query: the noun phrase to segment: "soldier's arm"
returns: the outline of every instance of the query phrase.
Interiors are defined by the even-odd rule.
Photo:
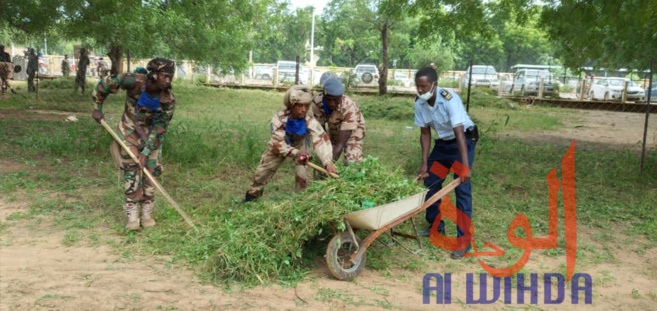
[[[170,105],[162,105],[162,111],[158,112],[157,116],[153,122],[153,127],[143,149],[141,153],[147,156],[154,150],[158,149],[161,145],[167,132],[168,127],[171,120],[175,111],[175,101]]]
[[[128,74],[124,73],[119,75],[111,76],[101,79],[95,88],[92,94],[93,99],[94,103],[94,109],[102,112],[102,108],[105,101],[109,94],[121,88],[126,89],[133,86],[135,84],[135,80],[132,74]]]
[[[325,167],[333,162],[333,149],[328,135],[323,129],[319,123],[313,118],[308,122],[308,130],[310,134],[314,151],[319,158],[322,163]]]
[[[286,137],[285,128],[283,123],[280,119],[280,115],[278,114],[272,118],[271,123],[271,138],[268,144],[274,154],[278,155],[280,157],[296,157],[300,151],[292,146],[286,141]]]

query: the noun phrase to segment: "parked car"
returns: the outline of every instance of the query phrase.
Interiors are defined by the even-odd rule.
[[[287,82],[291,81],[294,82],[296,73],[296,61],[278,61],[276,66],[278,71],[279,82]],[[300,65],[299,72],[299,80],[301,84],[306,84],[308,80],[309,76],[309,71],[307,67]]]
[[[396,80],[401,82],[406,87],[414,86],[414,81],[413,81],[411,73],[408,71],[403,71],[395,70],[393,76],[393,80]]]
[[[361,64],[356,66],[354,72],[357,78],[356,83],[357,84],[373,85],[378,84],[379,76],[379,72],[377,66],[372,64]]]
[[[556,94],[556,90],[555,88],[556,84],[552,75],[548,70],[534,69],[519,69],[514,75],[514,81],[509,93],[514,94],[514,92],[519,91],[522,96],[527,95],[537,95],[539,92],[540,81],[543,77],[543,95],[550,96]]]
[[[499,80],[498,75],[494,67],[485,65],[472,65],[472,78],[470,82],[470,67],[468,67],[461,83],[462,88],[467,88],[469,83],[471,83],[471,86],[484,86],[496,89],[499,87]]]
[[[255,79],[270,80],[272,79],[273,75],[273,70],[274,66],[272,65],[256,65],[255,68]]]
[[[657,102],[657,83],[653,83],[652,87],[648,90],[649,89],[645,90],[645,100],[649,99],[648,98],[648,91],[650,91],[650,101],[653,102]]]
[[[625,82],[628,82],[627,95],[627,100],[636,101],[641,101],[645,100],[645,90],[636,83],[626,78],[600,78],[592,85],[589,96],[592,100],[600,99],[605,100],[621,100]]]

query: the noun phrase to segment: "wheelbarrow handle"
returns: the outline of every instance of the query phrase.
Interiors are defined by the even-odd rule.
[[[308,163],[307,161],[307,165],[316,170],[323,173],[328,175],[334,178],[339,178],[339,175],[332,173],[329,172],[325,169],[309,161]]]

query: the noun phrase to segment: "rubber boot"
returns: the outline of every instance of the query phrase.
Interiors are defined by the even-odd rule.
[[[124,210],[126,213],[128,217],[128,222],[126,226],[126,229],[131,230],[140,230],[139,214],[138,205],[139,204],[133,203],[126,203],[124,206]]]
[[[154,227],[156,224],[155,220],[152,217],[152,213],[154,209],[154,202],[150,200],[146,200],[142,205],[141,224],[141,226],[145,228],[150,227]]]

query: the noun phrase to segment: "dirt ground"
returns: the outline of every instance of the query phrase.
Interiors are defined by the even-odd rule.
[[[645,120],[645,113],[618,112],[593,110],[576,110],[577,112],[562,119],[563,127],[560,131],[550,132],[513,133],[507,132],[502,134],[549,141],[556,144],[569,145],[572,140],[576,140],[577,144],[589,147],[605,147],[614,146],[620,148],[627,148],[633,150],[641,150],[642,144]],[[657,146],[657,115],[650,114],[646,142],[647,150],[654,150]]]
[[[637,252],[638,242],[629,243],[621,238],[604,242],[598,237],[601,232],[593,229],[580,228],[579,244],[605,249],[615,255],[613,260],[579,265],[577,271],[592,275],[593,305],[571,305],[569,285],[566,289],[566,298],[563,305],[547,305],[543,303],[543,286],[539,286],[538,305],[515,305],[517,294],[513,293],[514,304],[504,305],[503,296],[495,303],[488,305],[466,304],[466,273],[483,271],[476,261],[458,262],[451,261],[445,251],[445,260],[437,261],[419,271],[396,270],[381,272],[366,269],[354,282],[338,281],[330,277],[327,269],[322,264],[294,288],[277,286],[262,286],[244,290],[230,290],[201,283],[194,273],[172,262],[166,257],[141,257],[126,259],[108,246],[86,246],[82,243],[65,246],[66,231],[45,217],[28,220],[6,220],[14,213],[27,211],[29,203],[18,198],[12,201],[0,198],[0,306],[0,310],[240,310],[244,309],[263,310],[378,310],[382,309],[401,310],[465,309],[486,310],[533,309],[546,310],[655,310],[657,306],[657,247]],[[531,137],[569,144],[573,138],[586,144],[611,144],[621,147],[636,148],[635,136],[640,140],[644,115],[593,111],[587,111],[573,117],[561,132],[532,134]],[[448,305],[422,304],[422,279],[426,273],[439,273],[452,272],[452,302]],[[551,273],[563,271],[566,256],[548,256],[536,251],[526,266],[527,271],[540,271],[538,282],[542,284],[542,273]],[[0,173],[12,172],[24,169],[21,164],[0,156]],[[116,232],[105,228],[94,229],[104,240],[115,238],[120,239]],[[655,146],[655,130],[648,136]],[[511,134],[525,137],[529,134]]]

